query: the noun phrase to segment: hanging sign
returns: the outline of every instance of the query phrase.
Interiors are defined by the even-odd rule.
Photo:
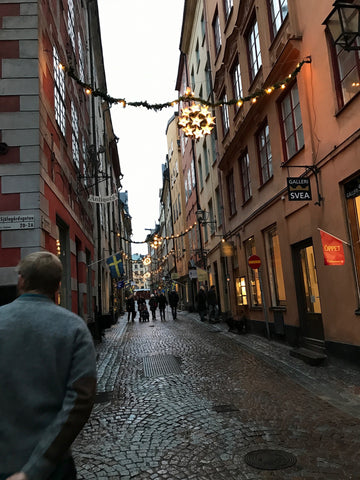
[[[99,196],[89,195],[88,201],[91,203],[97,203],[101,204],[105,203],[109,203],[113,202],[117,200],[118,196],[115,192],[114,194],[107,196]]]
[[[344,265],[345,261],[343,246],[342,241],[324,231],[320,229],[320,232],[323,250],[324,260],[324,264],[332,266]]]
[[[304,201],[311,200],[312,198],[310,180],[310,178],[294,177],[288,177],[287,180],[288,197],[289,201]]]

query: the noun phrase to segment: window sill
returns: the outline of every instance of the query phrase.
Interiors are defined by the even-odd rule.
[[[285,312],[287,311],[287,307],[285,306],[273,306],[269,307],[270,312],[271,311],[280,312]]]
[[[281,164],[282,167],[286,166],[286,165],[305,149],[305,145],[300,148],[302,149],[300,149],[285,161]]]
[[[267,180],[258,187],[258,191],[260,191],[268,184],[273,180],[274,176],[272,175],[271,175],[268,180]]]

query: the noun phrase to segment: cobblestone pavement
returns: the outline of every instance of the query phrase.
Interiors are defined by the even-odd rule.
[[[167,311],[167,322],[126,323],[125,315],[106,332],[105,340],[98,346],[98,400],[89,421],[76,441],[73,450],[80,480],[104,479],[139,480],[257,480],[261,479],[330,480],[360,479],[360,371],[333,361],[322,367],[312,367],[289,355],[289,347],[254,335],[228,333],[226,325],[201,323],[196,314],[181,312],[175,322]],[[292,454],[296,457],[295,465],[274,470],[266,470],[248,465],[244,455],[259,449],[269,449]]]

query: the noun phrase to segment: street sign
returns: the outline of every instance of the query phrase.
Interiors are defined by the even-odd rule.
[[[289,201],[304,201],[311,200],[312,198],[310,180],[310,178],[296,177],[288,177],[287,180],[288,197]]]
[[[261,258],[256,255],[251,255],[248,259],[248,263],[249,267],[255,270],[260,268],[261,264]]]

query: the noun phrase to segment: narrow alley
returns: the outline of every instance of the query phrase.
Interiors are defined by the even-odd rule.
[[[125,314],[107,332],[98,349],[98,396],[91,418],[74,445],[74,453],[80,480],[105,479],[170,480],[291,479],[342,480],[359,478],[360,372],[331,363],[322,367],[312,367],[290,356],[288,346],[253,335],[239,335],[227,332],[226,325],[201,323],[197,315],[181,311],[177,320],[173,321],[169,310],[165,322],[156,321],[127,323]]]

